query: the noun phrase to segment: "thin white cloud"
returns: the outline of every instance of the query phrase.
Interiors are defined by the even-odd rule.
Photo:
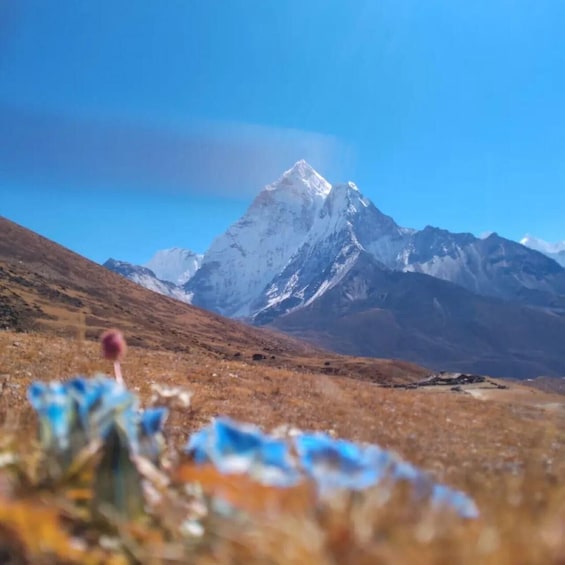
[[[0,107],[0,128],[7,133],[0,138],[0,177],[73,187],[122,188],[212,194],[235,197],[252,195],[265,184],[274,180],[298,159],[306,159],[324,175],[341,180],[351,164],[351,150],[335,136],[301,130],[231,122],[209,122],[175,127],[114,119],[89,119],[4,107]]]

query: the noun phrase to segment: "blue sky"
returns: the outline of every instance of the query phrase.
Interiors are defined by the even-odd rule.
[[[156,249],[181,245],[201,252],[245,210],[258,190],[303,157],[333,183],[351,179],[379,208],[403,225],[418,228],[431,224],[455,231],[494,232],[518,240],[526,231],[551,241],[565,238],[565,2],[537,0],[249,0],[90,1],[0,0],[0,213],[99,262],[110,256],[144,263]]]

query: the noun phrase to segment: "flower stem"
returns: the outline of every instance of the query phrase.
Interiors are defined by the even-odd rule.
[[[120,362],[117,360],[115,361],[114,362],[114,371],[116,380],[119,384],[123,385],[124,383],[121,368]]]

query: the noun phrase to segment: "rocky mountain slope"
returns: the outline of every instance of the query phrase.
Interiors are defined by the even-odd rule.
[[[271,325],[292,335],[309,339],[313,343],[342,353],[391,357],[422,363],[437,370],[451,370],[518,378],[526,378],[538,375],[565,376],[565,356],[562,345],[565,338],[565,317],[539,309],[478,295],[452,283],[418,273],[406,273],[387,269],[366,252],[361,252],[337,285],[303,307],[270,320]]]
[[[405,229],[376,208],[353,183],[332,186],[302,160],[283,174],[281,178],[261,191],[244,216],[215,241],[204,257],[201,268],[184,288],[193,294],[193,303],[225,315],[255,319],[271,318],[305,305],[338,283],[353,258],[362,250],[391,270],[427,274],[459,285],[475,293],[550,309],[557,312],[565,312],[565,270],[543,254],[494,234],[482,239],[469,234],[457,234],[429,226],[421,230]]]
[[[473,370],[477,367],[497,375],[565,374],[562,355],[554,349],[555,341],[543,328],[551,328],[559,340],[565,341],[565,269],[544,254],[495,234],[482,239],[466,233],[455,233],[429,226],[421,230],[402,227],[382,212],[351,183],[332,186],[304,161],[299,162],[260,192],[243,217],[213,242],[200,267],[182,288],[196,305],[231,317],[244,319],[260,325],[270,324],[342,351],[413,359],[438,369]],[[367,339],[350,323],[348,337],[343,334],[343,315],[374,316],[376,296],[388,296],[391,301],[379,303],[379,340]],[[400,299],[414,305],[412,317],[407,310],[399,323]],[[401,341],[382,339],[383,333],[401,331]],[[519,322],[529,328],[517,334],[513,325]],[[324,303],[323,317],[318,307]],[[349,301],[350,312],[342,302]]]

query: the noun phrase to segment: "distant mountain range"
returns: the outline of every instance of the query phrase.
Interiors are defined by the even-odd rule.
[[[203,255],[197,254],[189,250],[178,248],[172,248],[159,251],[144,265],[140,266],[110,258],[104,263],[105,267],[148,289],[187,303],[192,303],[193,293],[185,291],[183,287],[201,266]]]
[[[148,289],[163,295],[171,297],[186,303],[191,303],[192,299],[192,294],[185,291],[182,287],[168,280],[158,278],[155,272],[146,267],[134,265],[123,261],[116,260],[111,258],[104,263],[103,266],[114,272],[119,274],[132,281]]]
[[[429,226],[420,231],[403,227],[381,212],[351,183],[333,186],[302,160],[259,193],[243,217],[215,240],[202,259],[182,250],[158,253],[158,273],[113,261],[105,265],[143,285],[229,317],[240,318],[258,325],[270,325],[343,353],[400,358],[421,363],[435,369],[478,371],[498,376],[528,377],[540,375],[565,375],[565,270],[557,261],[561,249],[541,245],[538,239],[528,238],[523,245],[492,234],[482,239],[467,233],[455,233]],[[192,270],[178,259],[179,255],[190,257]]]

